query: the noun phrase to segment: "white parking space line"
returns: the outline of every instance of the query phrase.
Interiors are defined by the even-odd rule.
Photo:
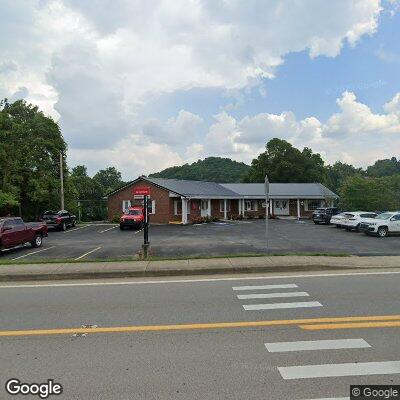
[[[96,251],[102,248],[101,247],[101,246],[98,247],[76,258],[75,259],[75,260],[79,260]]]
[[[319,340],[303,341],[285,342],[265,343],[265,346],[269,352],[282,352],[303,351],[326,350],[351,349],[370,348],[371,346],[363,339],[339,339],[335,340]]]
[[[79,227],[72,229],[64,231],[64,233],[68,233],[83,229],[88,227],[92,225],[84,225],[86,226]]]
[[[143,229],[142,229],[138,231],[137,231],[134,233],[135,235],[143,231]]]
[[[108,231],[112,230],[118,227],[120,225],[116,225],[114,226],[109,228],[101,231],[98,232],[100,233],[104,233]]]
[[[396,374],[400,373],[400,361],[385,361],[383,362],[348,363],[338,364],[332,364],[312,365],[302,366],[280,367],[278,369],[283,379],[287,380],[296,379],[318,378],[331,377],[355,376],[368,375],[381,375]]]
[[[238,300],[239,299],[259,299],[276,298],[297,297],[306,297],[311,296],[306,292],[286,292],[284,293],[280,292],[278,293],[261,293],[253,294],[237,295]]]
[[[254,290],[276,289],[284,289],[295,288],[299,287],[295,284],[279,284],[277,285],[271,285],[251,286],[243,286],[233,287],[231,288],[235,291]]]
[[[322,304],[318,302],[314,301],[312,302],[305,302],[283,303],[279,303],[261,304],[243,305],[244,310],[249,311],[265,310],[282,309],[299,308],[303,308],[322,307]]]
[[[56,246],[53,246],[43,249],[28,253],[24,255],[11,259],[12,260],[16,260],[27,257],[31,255],[32,255],[46,251],[51,249],[55,247]]]

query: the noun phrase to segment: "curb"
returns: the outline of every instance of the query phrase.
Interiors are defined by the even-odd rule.
[[[69,280],[84,279],[130,278],[156,277],[169,276],[202,275],[216,274],[214,275],[248,273],[263,273],[292,272],[348,270],[367,270],[375,268],[388,269],[396,269],[399,267],[387,267],[371,266],[365,267],[343,266],[336,266],[320,264],[321,265],[304,265],[269,266],[257,267],[229,267],[202,269],[177,269],[165,270],[143,271],[121,271],[79,272],[32,274],[16,274],[0,275],[0,282],[27,281]]]

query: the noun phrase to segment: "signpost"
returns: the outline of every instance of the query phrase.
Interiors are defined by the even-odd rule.
[[[266,249],[268,252],[268,229],[269,211],[269,182],[268,177],[266,174],[264,183],[265,185],[265,190],[266,208]]]
[[[147,259],[148,255],[148,252],[150,244],[148,235],[149,217],[148,208],[148,204],[150,193],[150,187],[137,187],[132,190],[134,191],[133,192],[134,196],[143,196],[144,208],[144,225],[143,229],[144,233],[144,242],[142,246],[143,252],[143,258]]]

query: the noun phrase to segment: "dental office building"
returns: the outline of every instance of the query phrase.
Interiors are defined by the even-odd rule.
[[[150,203],[151,222],[158,223],[180,222],[186,224],[199,217],[217,217],[221,219],[227,219],[233,216],[241,215],[245,218],[250,217],[257,218],[261,215],[265,215],[265,200],[264,183],[233,183],[227,184],[210,182],[155,178],[141,176],[136,179],[113,191],[107,195],[109,221],[120,215],[131,206],[142,204],[143,197],[133,195],[135,187],[149,187],[151,192]],[[310,218],[314,209],[325,206],[333,206],[333,201],[339,197],[320,183],[270,183],[270,190],[269,214],[278,217]]]

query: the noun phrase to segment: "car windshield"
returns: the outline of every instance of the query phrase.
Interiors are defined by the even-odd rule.
[[[384,220],[386,220],[390,219],[393,215],[394,214],[388,213],[382,213],[384,214],[379,214],[376,218]]]
[[[128,210],[126,213],[126,215],[140,215],[143,213],[139,210]]]
[[[45,211],[43,215],[45,216],[52,215],[54,215],[58,213],[54,211],[47,211],[46,212]]]

